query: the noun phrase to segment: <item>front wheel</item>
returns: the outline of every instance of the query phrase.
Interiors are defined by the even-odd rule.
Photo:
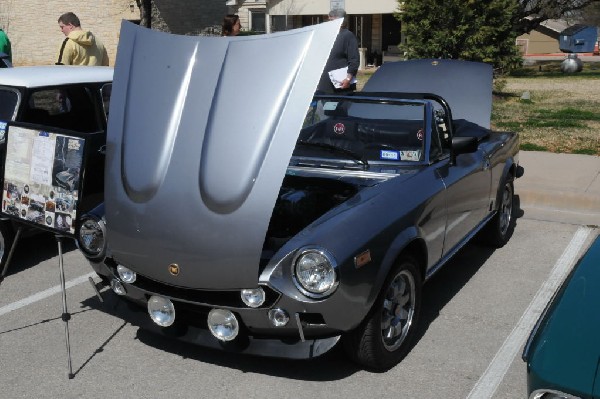
[[[416,261],[411,256],[404,256],[399,260],[387,279],[378,298],[365,321],[358,327],[344,336],[344,347],[349,356],[358,363],[368,368],[376,370],[386,370],[400,362],[408,352],[414,335],[420,311],[421,303],[422,281]]]
[[[513,221],[514,186],[512,180],[509,180],[504,183],[500,197],[500,201],[496,215],[490,220],[482,232],[484,240],[488,245],[499,248],[505,245],[509,241],[513,226]]]

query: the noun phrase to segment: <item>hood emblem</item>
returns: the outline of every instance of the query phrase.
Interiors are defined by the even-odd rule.
[[[179,275],[180,271],[180,267],[177,264],[173,263],[168,266],[168,270],[171,275],[175,276]]]

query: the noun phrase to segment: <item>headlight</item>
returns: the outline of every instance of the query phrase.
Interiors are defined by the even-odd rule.
[[[122,281],[129,284],[133,284],[136,281],[137,275],[135,272],[129,269],[124,266],[119,264],[117,267],[117,271],[119,276]]]
[[[331,294],[337,288],[338,282],[336,269],[337,265],[333,257],[324,250],[319,248],[306,248],[299,253],[295,258],[293,262],[293,269],[294,281],[296,285],[305,295],[315,298],[321,298]]]
[[[106,243],[106,230],[104,221],[93,216],[88,215],[83,218],[79,231],[79,235],[78,239],[79,247],[84,253],[87,256],[93,258],[99,258],[104,256]]]
[[[160,296],[156,295],[152,295],[149,299],[147,304],[148,312],[153,322],[162,327],[167,327],[173,324],[175,320],[175,310],[174,305],[170,299]]]
[[[223,309],[212,309],[208,315],[207,322],[210,332],[218,339],[225,342],[230,341],[236,338],[239,332],[239,324],[234,313],[229,310]]]
[[[241,291],[241,298],[244,303],[251,308],[255,308],[259,307],[264,303],[265,299],[265,293],[262,287],[251,289],[245,289]]]

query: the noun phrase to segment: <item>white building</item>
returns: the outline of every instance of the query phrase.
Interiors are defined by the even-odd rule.
[[[401,24],[394,14],[399,12],[399,2],[395,0],[226,0],[226,4],[230,13],[239,15],[242,23],[242,29],[255,32],[272,32],[297,28],[322,22],[327,20],[327,15],[332,8],[344,8],[348,16],[349,28],[357,37],[360,47],[365,49],[366,63],[372,63],[381,64],[382,56],[388,54],[398,54],[398,46],[402,41]]]

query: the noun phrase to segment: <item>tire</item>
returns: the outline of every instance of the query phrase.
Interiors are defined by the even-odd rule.
[[[378,297],[367,317],[356,329],[346,334],[343,338],[344,349],[353,360],[366,368],[381,371],[389,369],[399,363],[410,350],[420,312],[422,295],[422,280],[417,263],[411,256],[404,256],[399,260],[386,280]]]
[[[13,227],[11,222],[7,220],[0,220],[0,275],[1,275],[7,260],[9,252],[12,246],[14,239],[14,232]]]
[[[514,200],[514,186],[512,180],[506,180],[502,187],[502,192],[500,193],[498,210],[496,214],[488,223],[484,228],[482,237],[485,244],[494,247],[499,248],[505,245],[508,241],[512,233],[514,226],[513,210]]]

